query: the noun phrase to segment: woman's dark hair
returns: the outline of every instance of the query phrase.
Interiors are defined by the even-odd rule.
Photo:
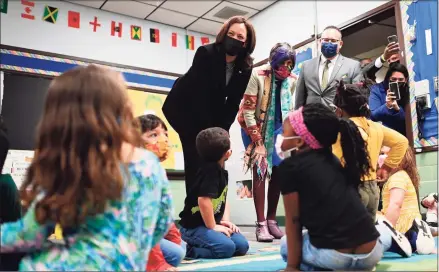
[[[167,131],[168,131],[167,127],[163,120],[161,119],[157,116],[153,114],[148,114],[144,115],[137,117],[137,120],[139,124],[141,131],[142,134],[149,131],[153,130],[158,127],[161,126]]]
[[[405,106],[409,101],[409,74],[407,69],[404,65],[397,62],[394,62],[389,65],[389,68],[385,76],[384,80],[385,84],[388,84],[391,76],[392,76],[394,72],[398,72],[402,73],[407,81],[405,86],[406,86],[405,92],[400,90],[400,93],[401,99],[397,101],[399,106]],[[388,88],[388,85],[384,87]]]
[[[223,44],[224,39],[227,35],[230,28],[233,24],[244,24],[246,28],[247,32],[245,53],[240,54],[237,58],[241,60],[249,67],[253,67],[253,58],[251,55],[255,49],[256,41],[256,34],[253,26],[248,19],[242,16],[233,16],[226,21],[223,25],[216,37],[215,44]]]
[[[356,125],[351,120],[338,118],[330,109],[319,103],[315,103],[313,104],[308,104],[303,107],[303,116],[304,122],[308,130],[324,148],[329,148],[336,142],[339,132],[341,135],[341,145],[345,164],[344,167],[347,180],[355,186],[358,186],[362,177],[368,173],[371,167],[369,157],[367,150],[367,144],[363,139]]]
[[[357,84],[344,84],[342,79],[338,84],[334,101],[334,105],[339,108],[343,110],[352,117],[364,117],[369,118],[371,113],[368,104],[368,97],[369,89],[366,82],[364,81]]]

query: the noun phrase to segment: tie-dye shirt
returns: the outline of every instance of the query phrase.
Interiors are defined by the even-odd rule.
[[[34,203],[23,218],[19,221],[1,225],[1,252],[21,251],[30,253],[22,261],[20,265],[20,271],[41,270],[52,271],[58,270],[71,271],[77,270],[88,271],[92,270],[109,271],[138,271],[145,270],[150,249],[163,237],[172,221],[172,203],[168,188],[168,181],[164,170],[160,165],[156,156],[148,151],[142,151],[141,158],[128,164],[128,172],[124,179],[126,184],[120,201],[110,201],[104,213],[89,218],[71,235],[65,235],[67,245],[57,245],[47,241],[47,237],[53,232],[54,224],[39,225],[35,219]]]

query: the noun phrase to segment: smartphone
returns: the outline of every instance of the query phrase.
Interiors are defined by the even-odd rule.
[[[392,35],[387,37],[389,45],[391,43],[398,43],[398,39],[396,35]]]
[[[399,89],[398,82],[390,82],[389,85],[389,91],[393,93],[393,96],[395,96],[395,100],[400,100],[401,98]]]

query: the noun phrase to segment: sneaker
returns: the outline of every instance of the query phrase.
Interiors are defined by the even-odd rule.
[[[392,243],[391,247],[388,251],[394,252],[406,258],[410,257],[412,254],[412,248],[409,241],[408,240],[405,236],[394,229],[392,225],[388,220],[381,218],[377,220],[377,224],[384,226],[388,229],[390,234],[391,234],[392,239]]]
[[[418,254],[422,254],[425,255],[430,254],[434,251],[435,247],[435,242],[431,233],[430,226],[425,222],[419,219],[415,219],[413,222],[413,226],[411,229],[416,232],[417,232],[416,245],[416,250]]]

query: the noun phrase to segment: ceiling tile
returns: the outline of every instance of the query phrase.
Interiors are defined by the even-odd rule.
[[[189,25],[188,30],[204,33],[209,34],[216,36],[223,24],[221,23],[211,21],[200,18],[200,19],[195,22],[190,26]]]
[[[165,1],[159,0],[154,1],[150,0],[150,1],[139,0],[137,1],[141,2],[155,6],[158,6],[163,2]]]
[[[143,19],[149,15],[155,8],[154,6],[149,5],[142,3],[134,1],[122,1],[110,0],[106,2],[102,8],[102,10],[104,10],[129,16]]]
[[[184,14],[165,9],[161,8],[158,8],[158,9],[148,16],[147,19],[148,20],[175,26],[183,28],[195,21],[197,17]]]
[[[98,0],[100,1],[94,0],[96,1],[67,1],[69,2],[80,5],[96,8],[100,8],[105,1],[106,0]]]
[[[192,15],[197,16],[201,16],[207,12],[221,2],[222,1],[213,1],[209,0],[207,1],[166,1],[161,7],[175,11]]]
[[[237,10],[241,11],[246,14],[241,15],[247,18],[248,18],[252,16],[259,11],[254,9],[249,8],[229,2],[223,1],[222,3],[217,6],[205,15],[203,18],[212,20],[223,23],[226,19],[220,18],[215,16],[218,12],[228,7]],[[234,14],[232,15],[236,15],[238,14]]]
[[[278,0],[272,0],[270,1],[229,1],[243,6],[259,10],[262,10],[267,7],[273,3],[277,1]]]

